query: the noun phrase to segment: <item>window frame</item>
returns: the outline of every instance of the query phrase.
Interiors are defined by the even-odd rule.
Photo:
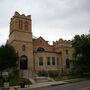
[[[56,65],[55,58],[56,57],[52,57],[52,65]]]
[[[37,52],[44,52],[46,50],[42,47],[38,47],[37,50]]]
[[[28,22],[26,20],[24,23],[24,27],[25,31],[28,31]]]
[[[48,66],[52,64],[51,63],[50,57],[47,57],[47,64]]]
[[[22,30],[23,28],[23,21],[21,20],[19,20],[19,30]]]
[[[44,62],[43,64],[43,57],[39,57],[39,66],[43,66]]]
[[[26,45],[22,45],[22,51],[25,51],[26,49]]]
[[[66,60],[66,68],[70,68],[70,61],[68,57]]]

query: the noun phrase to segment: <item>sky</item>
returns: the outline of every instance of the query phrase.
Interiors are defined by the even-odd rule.
[[[90,25],[90,0],[0,0],[0,45],[5,44],[5,43],[9,37],[9,28],[10,18],[14,15],[15,11],[18,11],[20,14],[31,15],[32,21],[32,29],[33,35],[37,37],[41,36],[46,40],[51,41],[49,42],[59,40],[61,38],[68,40],[69,38],[69,40],[73,39],[74,36],[78,34],[80,35],[83,34],[87,34],[89,33]]]

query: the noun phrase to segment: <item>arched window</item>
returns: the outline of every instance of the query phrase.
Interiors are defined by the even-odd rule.
[[[23,24],[22,20],[19,20],[19,29],[22,30],[23,28]]]
[[[20,69],[23,70],[27,70],[28,62],[27,63],[28,59],[27,56],[23,55],[20,57]]]
[[[66,60],[66,68],[70,68],[70,62],[68,58]]]
[[[68,50],[66,50],[66,54],[68,55]]]
[[[25,31],[28,31],[28,24],[27,20],[24,24],[24,27]]]
[[[44,52],[46,50],[42,47],[40,47],[36,50],[39,52]]]
[[[24,45],[22,45],[22,51],[25,51],[26,50],[26,46]]]

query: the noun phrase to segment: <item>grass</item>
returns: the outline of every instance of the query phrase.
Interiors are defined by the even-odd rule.
[[[69,83],[70,83],[83,81],[88,80],[84,78],[77,78],[79,79],[67,80],[65,81]]]
[[[55,82],[56,81],[60,81],[69,79],[68,76],[57,76],[59,77],[54,77]]]
[[[90,77],[84,77],[76,75],[66,75],[68,76],[64,76],[54,77],[54,80],[57,81],[67,80],[74,79],[78,79],[78,81],[83,80],[90,80]]]

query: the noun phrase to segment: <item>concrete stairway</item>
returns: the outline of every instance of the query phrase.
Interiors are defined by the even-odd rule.
[[[39,83],[49,82],[53,82],[55,81],[51,78],[47,77],[33,77],[35,78],[30,78],[30,82],[31,80],[32,84]]]
[[[38,76],[38,74],[34,73],[33,73],[30,78],[29,78],[33,85],[34,84],[38,83],[51,82],[55,82],[52,78],[43,76]]]
[[[48,82],[51,82],[53,80],[51,78],[45,77],[37,77],[33,79],[37,82],[36,83]]]

